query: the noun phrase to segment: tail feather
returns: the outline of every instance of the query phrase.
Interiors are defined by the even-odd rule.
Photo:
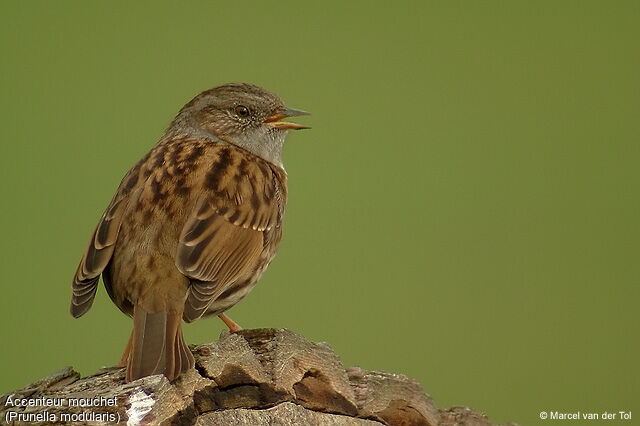
[[[177,372],[176,376],[180,374],[181,370],[181,353],[177,347],[176,349],[176,343],[178,340],[178,332],[181,336],[182,333],[180,325],[180,318],[176,321],[168,321],[165,330],[165,342],[166,346],[165,355],[165,371],[172,371]]]
[[[150,375],[163,374],[171,381],[181,374],[194,366],[194,358],[183,340],[181,325],[181,315],[164,311],[152,314],[147,312],[139,306],[134,307],[134,326],[129,345],[128,345],[122,360],[127,359],[126,380],[128,382]]]
[[[179,333],[179,340],[176,345],[179,347],[181,355],[180,359],[181,359],[183,363],[187,362],[189,364],[186,370],[192,368],[195,363],[193,360],[193,356],[187,345],[184,341],[184,337],[183,337],[182,333]],[[185,368],[184,366],[183,364],[183,368]]]

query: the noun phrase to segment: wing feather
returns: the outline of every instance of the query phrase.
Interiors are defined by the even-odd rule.
[[[126,208],[130,200],[137,197],[139,190],[131,194],[118,191],[102,216],[91,237],[87,248],[78,267],[72,283],[72,299],[70,309],[72,316],[79,317],[86,313],[92,305],[98,284],[100,275],[108,264],[113,254],[119,231]],[[128,174],[123,181],[128,178]]]
[[[213,181],[205,180],[201,197],[186,220],[181,233],[176,256],[176,265],[181,272],[192,279],[183,317],[188,322],[194,321],[204,313],[208,305],[227,289],[231,284],[256,265],[264,248],[264,231],[280,225],[286,194],[284,171],[277,171],[241,150],[225,146],[219,148],[218,162],[214,163],[209,175],[217,178]]]

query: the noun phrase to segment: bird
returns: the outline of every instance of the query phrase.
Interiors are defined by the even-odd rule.
[[[182,322],[190,323],[204,316],[218,315],[233,332],[242,329],[224,313],[247,295],[256,284],[275,255],[281,239],[287,196],[287,176],[282,161],[283,146],[288,131],[311,128],[282,119],[309,114],[304,111],[286,107],[280,97],[258,86],[247,83],[229,83],[203,91],[182,107],[155,146],[126,173],[93,233],[72,281],[71,315],[76,318],[85,314],[93,304],[100,276],[111,299],[122,312],[133,318],[133,328],[119,364],[126,368],[125,381],[130,382],[149,375],[164,374],[171,382],[194,366],[194,359],[183,337]]]

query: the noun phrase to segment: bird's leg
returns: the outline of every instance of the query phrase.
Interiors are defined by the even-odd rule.
[[[219,317],[227,326],[232,333],[242,330],[242,327],[241,327],[227,316],[224,314],[220,314]]]

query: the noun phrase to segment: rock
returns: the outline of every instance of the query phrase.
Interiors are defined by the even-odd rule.
[[[124,368],[105,368],[84,379],[69,367],[0,398],[0,413],[5,423],[23,425],[83,422],[129,424],[220,425],[238,424],[257,425],[452,425],[456,424],[491,425],[484,415],[462,406],[440,411],[417,382],[403,375],[363,370],[357,367],[345,368],[339,358],[327,344],[309,342],[302,336],[285,329],[257,329],[223,334],[219,341],[191,347],[196,361],[195,368],[171,383],[162,375],[146,377],[130,383],[124,383]]]

